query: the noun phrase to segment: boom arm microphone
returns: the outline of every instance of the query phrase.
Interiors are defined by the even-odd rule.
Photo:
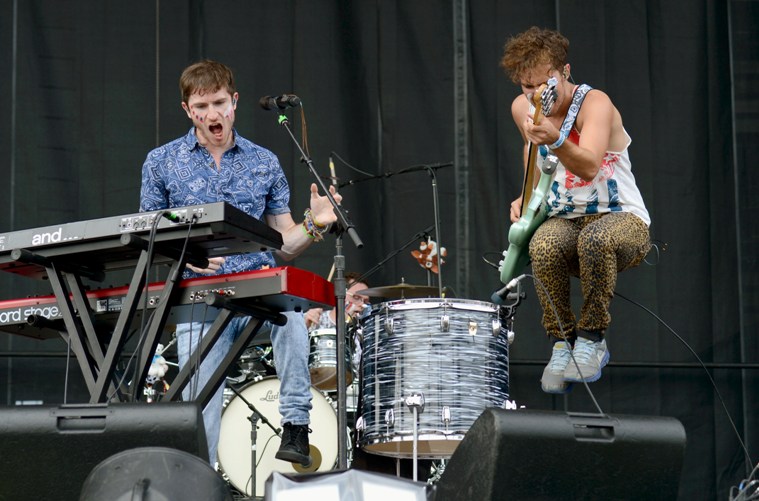
[[[297,95],[291,94],[285,94],[278,96],[264,96],[259,100],[259,104],[263,109],[268,110],[278,109],[283,110],[289,107],[297,107],[301,105],[301,100]]]

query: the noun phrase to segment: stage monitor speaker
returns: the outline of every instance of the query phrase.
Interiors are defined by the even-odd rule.
[[[98,464],[91,472],[84,483],[79,501],[130,500],[170,501],[178,500],[232,501],[232,495],[228,485],[221,475],[213,469],[209,463],[187,452],[161,447],[140,447],[117,453]]]
[[[208,462],[207,445],[200,406],[193,402],[162,402],[158,403],[126,403],[16,407],[0,408],[0,500],[35,500],[39,499],[78,500],[84,481],[95,466],[103,460],[119,452],[138,447],[162,446],[187,452]]]
[[[676,418],[621,415],[580,414],[520,409],[506,410],[493,408],[485,410],[474,423],[450,459],[436,489],[435,501],[472,500],[495,501],[518,500],[584,500],[623,500],[676,499],[685,450],[686,436],[682,425]]]
[[[298,475],[273,472],[265,482],[265,501],[331,500],[352,501],[370,501],[381,500],[404,501],[428,501],[433,494],[432,485],[384,474],[354,470],[337,471],[302,474]]]

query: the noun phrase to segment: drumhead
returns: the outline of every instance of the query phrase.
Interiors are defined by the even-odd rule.
[[[317,471],[328,471],[334,468],[337,461],[337,418],[335,412],[327,398],[311,386],[312,404],[309,440],[313,465],[307,470],[300,465],[278,460],[274,457],[280,445],[280,439],[269,426],[259,420],[256,441],[256,496],[263,496],[266,481],[273,471],[284,473],[299,473]],[[248,496],[252,496],[252,478],[251,471],[252,455],[251,422],[249,418],[252,412],[241,398],[235,394],[225,408],[222,415],[218,455],[220,468],[236,489]],[[268,377],[245,386],[239,393],[255,407],[274,427],[281,427],[281,416],[278,409],[279,403],[280,381],[275,377]]]

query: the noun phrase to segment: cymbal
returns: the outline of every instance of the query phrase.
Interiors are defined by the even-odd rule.
[[[414,285],[403,282],[399,284],[376,287],[354,292],[356,294],[370,297],[393,298],[399,298],[397,299],[410,298],[435,297],[439,296],[439,287]]]

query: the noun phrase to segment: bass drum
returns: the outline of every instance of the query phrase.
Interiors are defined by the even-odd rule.
[[[247,496],[263,496],[266,481],[273,471],[284,473],[297,473],[332,470],[337,462],[337,419],[336,414],[329,400],[311,386],[312,401],[311,420],[310,428],[314,431],[309,434],[310,450],[313,462],[310,468],[276,459],[275,455],[280,445],[280,439],[269,426],[259,420],[256,443],[256,493],[252,495],[251,460],[251,411],[243,400],[235,394],[229,401],[222,415],[218,455],[220,468],[235,488]],[[268,377],[245,386],[239,393],[270,421],[272,426],[280,427],[281,416],[278,410],[280,383],[276,377]]]

